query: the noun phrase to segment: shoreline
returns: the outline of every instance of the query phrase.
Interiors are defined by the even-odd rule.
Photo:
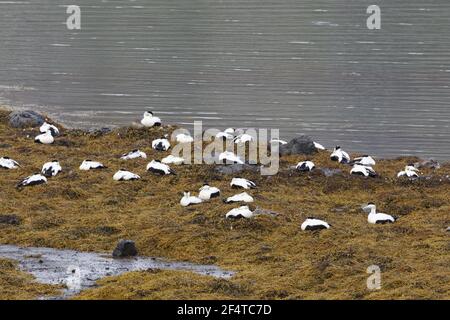
[[[178,175],[156,176],[146,171],[145,166],[152,159],[159,159],[171,153],[154,151],[151,147],[152,139],[159,138],[166,127],[146,129],[119,128],[111,134],[86,134],[70,129],[57,138],[58,143],[47,145],[35,144],[33,138],[39,129],[14,129],[7,124],[7,112],[0,112],[0,152],[18,161],[23,166],[14,170],[0,170],[0,243],[31,247],[44,247],[92,252],[112,252],[119,239],[129,239],[135,242],[140,256],[163,257],[170,260],[212,265],[237,272],[233,278],[217,280],[174,271],[134,272],[100,280],[97,287],[82,292],[76,299],[122,298],[181,299],[398,299],[411,298],[448,299],[450,291],[446,290],[448,274],[448,221],[450,187],[450,164],[446,163],[436,170],[424,167],[422,175],[431,179],[397,179],[396,175],[413,157],[378,161],[375,169],[380,176],[371,178],[349,175],[350,167],[330,161],[328,152],[319,152],[311,156],[293,155],[280,157],[280,172],[273,176],[263,176],[249,169],[232,174],[218,173],[216,165],[187,165],[173,166]],[[245,204],[226,204],[222,200],[243,191],[230,188],[230,181],[236,175],[256,182],[257,189],[246,190],[255,200],[251,205],[277,214],[232,221],[224,218],[227,211]],[[55,158],[60,159],[63,171],[45,184],[17,190],[15,186],[19,180],[33,172],[40,171],[43,163]],[[221,196],[196,206],[182,207],[179,203],[184,190],[196,194],[205,181],[221,190]],[[387,225],[370,225],[360,204],[375,202],[379,210],[400,217],[395,223]],[[371,291],[365,288],[368,265],[379,265],[383,273],[383,290]],[[299,226],[310,215],[331,223],[331,229],[314,232],[302,231]],[[309,157],[319,168],[328,168],[337,174],[327,176],[319,170],[306,173],[288,169]],[[123,167],[142,176],[140,180],[120,182],[112,180],[113,172]],[[109,167],[104,170],[83,172],[78,169],[82,160],[89,158],[102,161]],[[0,286],[19,295],[29,286],[0,277]],[[138,147],[148,154],[148,159],[121,160],[119,155]],[[149,285],[157,291],[148,290]]]
[[[142,129],[143,127],[138,121],[138,115],[136,121],[130,122],[129,124],[121,125],[115,125],[101,126],[103,125],[92,126],[88,128],[78,127],[74,127],[67,125],[64,121],[52,118],[50,115],[43,111],[34,111],[49,119],[53,123],[54,123],[68,131],[79,132],[91,133],[95,133],[104,132],[102,134],[119,130],[125,130],[129,128],[136,129]],[[450,159],[437,159],[433,157],[414,155],[410,154],[400,155],[396,155],[385,157],[378,157],[376,154],[371,155],[375,157],[379,160],[397,160],[403,158],[417,158],[417,161],[429,161],[434,160],[438,161],[440,165],[450,164]],[[24,111],[31,110],[28,108],[23,108],[15,107],[8,105],[0,105],[0,111],[6,111],[10,112],[19,111]],[[168,130],[172,130],[183,127],[171,124],[164,124],[164,120],[161,128]],[[364,153],[357,151],[350,151],[351,155],[361,155]],[[325,151],[331,152],[333,150],[326,149]],[[62,117],[56,117],[60,119]],[[281,136],[280,139],[284,139]],[[300,137],[300,135],[296,137]]]

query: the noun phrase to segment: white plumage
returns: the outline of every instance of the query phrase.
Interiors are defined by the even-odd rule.
[[[243,178],[233,178],[230,184],[231,187],[236,188],[240,188],[247,189],[256,188],[256,184],[253,182],[247,179]]]
[[[102,164],[102,163],[96,161],[88,160],[88,159],[83,161],[79,168],[81,170],[85,170],[85,171],[93,169],[102,169],[107,167]]]
[[[0,168],[5,169],[16,169],[20,166],[18,162],[8,157],[4,157],[0,158]]]
[[[236,219],[241,218],[252,218],[254,215],[252,211],[250,210],[248,206],[240,206],[242,207],[235,208],[231,210],[226,214],[226,218],[228,219],[232,218]]]
[[[253,141],[253,137],[251,135],[247,134],[241,134],[233,139],[236,144],[245,144],[245,143]]]
[[[305,231],[306,230],[311,231],[315,230],[328,229],[330,228],[330,225],[326,222],[322,220],[312,217],[308,217],[301,225],[301,230]]]
[[[172,170],[170,168],[168,165],[162,163],[158,160],[153,160],[147,165],[146,170],[156,174],[163,175],[175,174],[176,173]]]
[[[231,140],[234,139],[234,133],[236,131],[232,128],[228,128],[223,131],[216,134],[216,138],[223,139]]]
[[[179,143],[192,143],[194,141],[193,137],[187,134],[182,134],[184,133],[176,135],[176,141]]]
[[[146,127],[161,126],[161,120],[160,118],[153,115],[153,112],[147,111],[145,111],[142,119],[140,123]]]
[[[212,187],[207,184],[204,184],[199,190],[199,198],[204,201],[209,200],[212,198],[219,197],[220,195],[220,190],[216,187]]]
[[[185,207],[190,205],[197,204],[201,203],[202,201],[200,198],[193,196],[190,195],[190,192],[184,192],[184,195],[180,201],[180,205]]]
[[[325,147],[322,145],[316,142],[313,142],[314,146],[317,150],[325,150]]]
[[[296,167],[297,170],[302,171],[311,171],[315,168],[315,164],[311,161],[302,161],[304,162],[299,162]]]
[[[226,151],[219,154],[219,161],[224,161],[236,163],[240,164],[244,164],[244,161],[241,160],[241,158],[232,152],[228,151]]]
[[[370,156],[368,155],[364,155],[360,157],[358,157],[353,159],[353,162],[356,164],[368,166],[374,166],[376,163],[374,159]]]
[[[163,138],[153,140],[152,143],[152,147],[154,150],[161,151],[167,151],[170,147],[170,142],[165,137],[161,137]]]
[[[185,159],[181,157],[177,157],[172,155],[169,155],[161,160],[162,163],[167,164],[172,164],[179,165],[184,163]]]
[[[47,182],[47,178],[44,176],[40,174],[36,174],[29,176],[22,180],[18,183],[17,188],[23,187],[36,185],[43,184]]]
[[[418,169],[417,169],[412,165],[408,165],[406,166],[405,166],[404,170],[399,172],[397,175],[397,177],[402,177],[415,178],[419,177],[418,173]]]
[[[271,138],[270,143],[277,143],[281,145],[284,145],[288,143],[287,141],[279,139],[272,139]]]
[[[332,161],[337,161],[341,163],[349,163],[350,161],[350,157],[347,152],[343,151],[340,146],[336,146],[332,153],[331,153],[330,157]]]
[[[370,203],[362,209],[365,210],[363,211],[369,212],[368,218],[368,222],[372,224],[379,224],[392,223],[396,221],[396,218],[388,214],[382,213],[377,213],[375,204],[371,203]]]
[[[50,131],[53,137],[59,135],[59,129],[54,125],[50,124],[46,122],[45,122],[41,125],[40,130],[40,132],[43,133]]]
[[[377,174],[376,173],[372,167],[364,165],[354,164],[353,168],[350,170],[350,174],[357,175],[361,175],[367,177],[376,177]]]
[[[225,203],[240,202],[250,203],[254,201],[253,197],[248,194],[249,193],[244,192],[243,193],[237,194],[233,196],[229,197],[224,201]]]
[[[131,151],[127,153],[126,153],[121,156],[121,159],[125,160],[129,160],[138,158],[142,158],[146,159],[147,157],[146,153],[141,151],[137,149]]]
[[[34,141],[37,143],[46,144],[51,144],[54,142],[54,138],[51,132],[52,131],[46,131],[46,132],[35,137]]]
[[[62,171],[62,168],[58,160],[53,160],[53,161],[45,163],[42,168],[41,172],[44,176],[49,177],[56,176],[58,173]]]
[[[116,181],[123,181],[136,180],[140,179],[140,176],[124,169],[120,169],[114,174],[113,179]]]

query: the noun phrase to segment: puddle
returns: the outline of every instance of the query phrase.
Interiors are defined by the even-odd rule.
[[[11,245],[0,245],[0,258],[5,258],[15,260],[19,262],[20,269],[33,275],[39,283],[58,285],[66,285],[67,289],[63,289],[61,296],[55,297],[46,297],[43,299],[63,299],[75,295],[81,291],[95,286],[95,282],[100,279],[109,276],[119,275],[126,272],[135,271],[140,271],[150,269],[173,270],[181,270],[190,271],[198,274],[211,276],[219,278],[229,278],[233,276],[234,272],[223,270],[216,266],[210,265],[201,265],[184,262],[173,262],[158,258],[144,257],[138,257],[122,259],[114,259],[108,254],[85,252],[38,247],[22,247]]]

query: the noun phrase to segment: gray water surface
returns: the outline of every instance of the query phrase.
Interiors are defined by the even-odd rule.
[[[66,30],[66,6],[51,0],[0,1],[0,101],[14,106],[37,108],[72,126],[81,127],[125,125],[138,118],[146,108],[152,108],[166,123],[190,125],[196,120],[203,120],[205,127],[255,127],[280,128],[282,137],[286,139],[307,133],[327,147],[340,144],[350,151],[366,152],[379,156],[393,156],[411,154],[450,160],[450,2],[446,0],[378,0],[382,13],[381,31],[368,30],[366,26],[366,9],[374,1],[358,0],[201,0],[79,0],[72,3],[81,6],[82,22],[81,30]]]
[[[210,265],[201,265],[184,262],[177,262],[169,261],[157,258],[143,257],[139,257],[122,259],[113,259],[110,255],[90,252],[82,252],[70,250],[63,250],[39,247],[21,247],[13,245],[0,245],[0,258],[12,259],[18,261],[21,270],[31,273],[35,277],[38,282],[54,285],[65,285],[67,288],[63,290],[62,297],[68,297],[76,294],[83,290],[94,286],[96,281],[105,277],[119,275],[126,272],[147,270],[149,269],[180,270],[189,271],[200,274],[212,276],[218,278],[229,278],[233,276],[234,272],[223,270],[216,266]]]

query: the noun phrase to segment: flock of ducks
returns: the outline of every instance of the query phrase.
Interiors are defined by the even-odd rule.
[[[376,163],[370,155],[364,155],[352,160],[347,152],[336,146],[330,155],[330,160],[345,164],[352,165],[351,174],[372,177],[377,175],[373,167]],[[63,170],[57,159],[44,164],[40,173],[36,173],[23,179],[16,185],[19,188],[47,183],[47,178],[55,177]],[[218,188],[205,183],[198,191],[198,196],[191,195],[190,191],[185,191],[180,201],[180,205],[184,207],[195,205],[220,197],[221,192]],[[146,165],[146,170],[158,175],[172,175],[176,174],[169,166],[169,164],[179,165],[185,163],[183,158],[170,155],[160,160],[152,160]],[[55,141],[55,137],[59,135],[59,130],[55,125],[46,122],[39,128],[40,134],[35,137],[34,142],[44,144],[51,144]],[[374,224],[392,223],[396,221],[396,217],[383,213],[377,212],[375,204],[370,203],[362,209],[368,213],[368,222]],[[228,128],[222,132],[217,133],[216,138],[233,140],[237,144],[246,143],[252,141],[253,137],[232,128]],[[233,209],[224,216],[229,219],[246,218],[251,218],[256,215],[256,210],[252,211],[247,204]],[[328,229],[332,226],[327,222],[314,217],[308,217],[301,225],[301,230],[313,230]],[[234,189],[250,190],[256,188],[256,183],[245,178],[235,177],[230,181],[230,187]],[[252,203],[255,199],[245,191],[224,199],[223,203]],[[125,181],[140,180],[140,176],[125,169],[119,169],[113,176],[114,181]],[[149,111],[145,111],[141,123],[145,127],[161,126],[161,119]],[[79,169],[84,171],[108,168],[100,162],[87,159],[80,164]],[[166,135],[152,142],[152,148],[157,151],[168,151],[171,145]],[[232,152],[226,151],[219,155],[219,160],[242,164],[246,163]],[[119,159],[128,160],[140,158],[147,159],[146,152],[136,149],[122,155]],[[20,167],[18,162],[8,157],[1,157],[0,162],[0,168],[7,169],[16,169]],[[396,176],[401,177],[414,178],[418,177],[418,170],[412,165],[408,165]],[[312,161],[308,160],[297,163],[296,169],[300,171],[311,171],[315,169],[315,165]],[[189,134],[178,134],[175,140],[179,143],[192,143],[194,139]],[[319,150],[326,150],[321,144],[314,142],[314,146]],[[276,139],[270,141],[282,144],[287,144],[285,140]]]

